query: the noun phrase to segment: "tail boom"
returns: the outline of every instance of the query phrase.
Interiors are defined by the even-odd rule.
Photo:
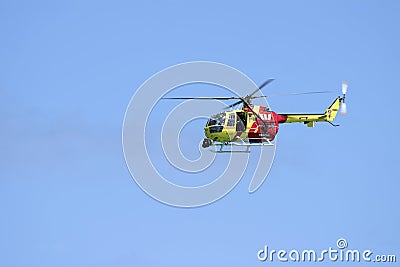
[[[339,97],[335,99],[335,101],[326,109],[325,113],[317,114],[278,114],[278,123],[288,123],[301,122],[305,124],[309,127],[313,127],[314,126],[314,122],[332,122],[335,118],[336,116],[343,99],[342,97]]]

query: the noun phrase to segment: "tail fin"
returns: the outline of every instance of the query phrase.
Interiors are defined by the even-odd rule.
[[[339,110],[341,102],[341,98],[339,97],[335,99],[335,100],[331,105],[331,106],[327,108],[325,114],[327,121],[333,121],[335,118]]]

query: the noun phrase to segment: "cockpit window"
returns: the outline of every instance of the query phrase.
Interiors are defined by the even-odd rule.
[[[206,126],[223,125],[224,125],[225,119],[225,113],[218,113],[220,114],[213,115],[208,121]]]
[[[235,115],[236,114],[233,113],[229,114],[228,123],[227,121],[227,126],[235,126]]]

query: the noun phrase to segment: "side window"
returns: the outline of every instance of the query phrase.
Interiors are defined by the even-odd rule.
[[[228,123],[227,121],[227,126],[235,126],[235,114],[233,113],[231,114],[229,114]]]

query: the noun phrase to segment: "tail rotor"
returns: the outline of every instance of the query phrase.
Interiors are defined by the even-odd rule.
[[[341,99],[342,105],[341,104],[341,109],[340,113],[343,115],[346,115],[347,113],[347,106],[345,102],[346,92],[347,94],[348,83],[346,82],[342,82],[342,93],[343,95]]]

